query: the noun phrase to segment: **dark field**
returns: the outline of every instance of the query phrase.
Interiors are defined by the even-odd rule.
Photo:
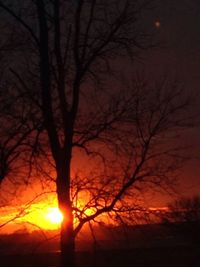
[[[183,225],[164,226],[166,225],[143,225],[126,228],[127,232],[125,237],[121,228],[117,227],[108,230],[100,231],[99,227],[96,232],[98,237],[97,242],[87,240],[88,234],[84,235],[82,241],[77,239],[77,250],[76,255],[77,267],[180,267],[200,267],[200,230],[199,225]],[[59,252],[59,239],[49,239],[42,243],[41,233],[35,232],[31,234],[25,233],[18,233],[11,235],[0,236],[0,267],[59,267],[59,260],[60,256]],[[54,236],[56,233],[49,233],[49,237]]]
[[[77,252],[76,259],[77,257],[77,266],[80,267],[112,267],[116,266],[129,267],[133,266],[136,267],[173,267],[177,266],[186,267],[196,267],[200,266],[200,248],[196,247],[187,247],[153,248],[138,248],[130,250],[111,250],[99,251],[95,253],[87,252]],[[40,254],[18,255],[0,255],[0,267],[9,267],[13,266],[18,267],[59,267],[59,253],[50,253],[48,254]]]

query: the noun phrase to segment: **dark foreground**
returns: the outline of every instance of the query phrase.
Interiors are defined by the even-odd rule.
[[[99,251],[94,253],[88,252],[77,252],[77,267],[116,267],[120,266],[125,267],[173,267],[177,266],[186,267],[196,267],[200,266],[200,247],[194,246],[196,247],[191,247],[149,248],[138,248],[130,250],[113,250]],[[59,253],[53,253],[45,254],[39,253],[41,254],[17,255],[0,255],[0,266],[3,267],[41,267],[59,267]]]

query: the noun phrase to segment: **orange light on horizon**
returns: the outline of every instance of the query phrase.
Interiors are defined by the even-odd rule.
[[[0,232],[7,233],[11,233],[16,231],[20,229],[26,229],[31,232],[38,229],[51,230],[58,230],[60,227],[63,220],[63,215],[57,206],[51,203],[51,205],[47,205],[46,203],[36,203],[38,204],[34,204],[22,214],[19,217],[18,214],[20,214],[20,209],[24,210],[23,209],[23,207],[6,207],[1,214],[0,221],[0,225],[5,224],[9,222],[5,227],[0,228]]]

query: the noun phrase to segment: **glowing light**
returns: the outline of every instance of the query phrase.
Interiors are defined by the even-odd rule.
[[[154,22],[154,24],[156,28],[160,28],[161,26],[161,22],[158,20]]]
[[[48,208],[47,212],[46,217],[49,222],[53,224],[61,224],[63,220],[63,215],[59,209],[57,208]]]

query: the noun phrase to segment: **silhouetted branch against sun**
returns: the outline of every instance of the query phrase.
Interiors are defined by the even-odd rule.
[[[84,145],[87,151],[92,148],[91,155],[95,157],[95,148],[100,153],[103,159],[102,165],[104,166],[101,171],[97,174],[94,170],[86,177],[76,181],[73,185],[76,197],[84,191],[87,196],[87,200],[82,210],[75,208],[79,221],[76,231],[78,233],[82,226],[87,222],[94,219],[100,215],[109,212],[121,210],[121,203],[122,199],[125,214],[125,206],[130,204],[128,200],[131,196],[133,200],[136,196],[134,185],[138,189],[146,184],[157,186],[164,189],[168,189],[176,183],[174,172],[189,158],[182,154],[185,148],[179,144],[175,145],[173,140],[175,140],[177,134],[182,132],[184,127],[186,127],[186,115],[189,104],[187,96],[183,97],[182,91],[173,84],[162,82],[161,84],[151,88],[143,86],[139,88],[131,88],[129,99],[121,100],[126,106],[120,110],[120,115],[116,112],[117,108],[113,108],[112,102],[113,114],[109,105],[108,108],[109,112],[103,112],[105,123],[102,123],[102,119],[98,118],[99,126],[95,125],[89,129],[92,136],[88,138],[88,133],[83,132],[85,138]],[[97,134],[95,131],[96,128],[101,130]],[[92,141],[97,145],[91,146]],[[78,140],[83,141],[83,137]],[[98,163],[99,170],[101,165]],[[108,117],[104,115],[109,113]],[[112,117],[109,123],[109,117]],[[119,102],[116,103],[120,107]],[[127,197],[127,204],[125,200]]]

